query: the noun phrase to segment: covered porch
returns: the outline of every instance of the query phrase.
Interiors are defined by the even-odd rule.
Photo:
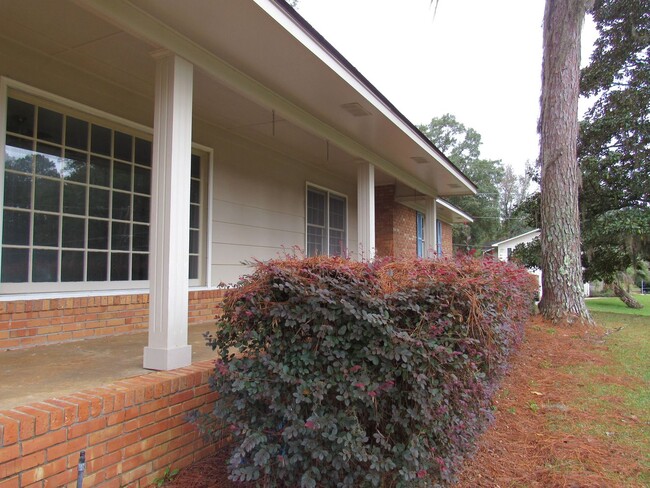
[[[268,0],[225,2],[196,2],[190,10],[171,0],[94,0],[28,1],[3,3],[0,14],[1,108],[3,154],[2,297],[0,340],[15,341],[49,327],[61,327],[69,341],[84,338],[84,330],[65,329],[76,300],[99,300],[98,310],[81,314],[106,330],[124,326],[124,333],[149,328],[143,367],[164,371],[191,364],[192,348],[187,341],[193,294],[211,295],[221,283],[233,284],[248,268],[244,261],[274,258],[295,247],[309,253],[345,253],[357,258],[372,258],[377,248],[375,189],[393,186],[396,198],[408,198],[424,216],[423,241],[436,244],[441,197],[476,192],[475,186],[342,56],[285,3]],[[147,308],[146,324],[128,322],[130,308],[124,306],[123,315],[97,321],[96,314],[105,314],[103,298],[136,296],[135,302]],[[34,309],[8,313],[11,303],[26,302]],[[43,313],[44,302],[65,302],[65,307]]]

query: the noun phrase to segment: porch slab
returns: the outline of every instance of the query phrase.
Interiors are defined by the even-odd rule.
[[[147,331],[125,335],[110,336],[68,343],[39,346],[21,350],[10,350],[0,351],[0,410],[9,409],[21,405],[101,386],[122,379],[149,374],[153,372],[143,368],[143,351],[147,343]],[[216,357],[216,353],[206,346],[203,333],[207,331],[214,331],[214,322],[205,322],[189,326],[188,341],[192,348],[192,362],[198,362]]]

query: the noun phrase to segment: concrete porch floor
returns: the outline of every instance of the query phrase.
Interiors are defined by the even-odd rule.
[[[147,333],[146,331],[128,335],[110,336],[69,343],[39,346],[22,350],[8,350],[0,351],[0,410],[9,409],[29,403],[57,397],[86,389],[99,387],[115,381],[135,376],[145,375],[153,372],[142,368],[143,358],[143,349],[147,344]],[[192,345],[192,362],[202,361],[216,357],[216,353],[206,346],[202,334],[207,331],[214,332],[215,322],[207,322],[189,326],[188,342]]]

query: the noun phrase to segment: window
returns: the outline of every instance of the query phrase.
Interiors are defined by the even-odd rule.
[[[347,201],[345,197],[326,190],[309,186],[307,190],[307,217],[306,248],[308,257],[322,254],[340,256],[344,255],[347,248]]]
[[[113,283],[109,288],[122,288],[144,282],[148,277],[152,150],[151,136],[70,110],[64,110],[51,103],[13,93],[7,100],[7,119],[4,162],[4,198],[2,210],[2,252],[0,278],[4,289],[19,291],[80,290],[82,283]],[[190,246],[190,280],[198,280],[201,247],[202,205],[205,193],[201,183],[203,158],[195,153],[191,161]]]
[[[424,214],[420,212],[416,212],[416,224],[417,246],[417,258],[425,258],[425,250],[424,227]]]
[[[443,252],[442,243],[442,223],[440,220],[436,220],[436,240],[437,238],[436,247],[436,251],[438,256],[442,256]]]

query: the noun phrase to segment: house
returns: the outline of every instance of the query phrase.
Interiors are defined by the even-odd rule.
[[[20,0],[0,3],[0,202],[0,350],[125,333],[148,327],[150,341],[144,352],[144,368],[165,370],[188,365],[192,356],[187,341],[187,323],[209,320],[222,293],[219,283],[234,283],[247,269],[244,260],[276,258],[284,250],[299,247],[309,254],[348,254],[357,259],[390,254],[401,256],[451,252],[451,223],[471,221],[470,217],[446,202],[443,197],[476,194],[476,186],[336,50],[283,0],[193,0],[191,4],[170,0]]]

